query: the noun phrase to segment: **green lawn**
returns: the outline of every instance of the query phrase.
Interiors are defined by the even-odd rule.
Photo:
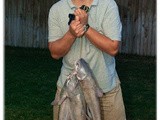
[[[50,104],[54,98],[56,87],[56,81],[59,75],[61,66],[61,60],[53,60],[50,55],[49,51],[46,49],[19,48],[9,47],[5,47],[5,70],[4,68],[5,74],[5,120],[52,120],[53,116],[52,111],[52,107]],[[123,93],[127,116],[127,120],[156,120],[156,61],[155,57],[145,57],[130,55],[119,54],[116,58],[117,60],[117,69],[119,76],[121,80]]]

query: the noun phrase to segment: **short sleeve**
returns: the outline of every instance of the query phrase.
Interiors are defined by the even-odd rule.
[[[110,6],[106,11],[103,21],[102,26],[104,34],[108,37],[113,40],[116,40],[121,41],[121,37],[122,25],[120,19],[118,8],[117,4],[116,4],[114,0],[109,6]]]
[[[58,11],[57,13],[56,10],[52,5],[52,7],[49,12],[48,21],[48,42],[56,41],[58,39],[62,37],[62,33],[58,20],[58,13],[57,15]]]

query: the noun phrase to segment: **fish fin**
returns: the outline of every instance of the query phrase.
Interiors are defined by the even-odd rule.
[[[57,93],[55,98],[51,103],[51,105],[58,105],[58,103],[60,99],[59,93],[57,96]]]
[[[87,106],[87,114],[85,113],[87,120],[93,120],[93,118],[90,110]]]
[[[58,105],[58,101],[60,100],[60,93],[61,89],[59,87],[56,92],[55,98],[51,103],[51,105]]]
[[[51,104],[52,105],[58,105],[58,99],[57,101],[56,99],[52,101]]]
[[[82,110],[82,114],[86,117],[86,120],[91,120],[93,119],[89,116],[83,111]]]
[[[64,102],[67,97],[65,94],[58,102],[58,105],[60,105]]]

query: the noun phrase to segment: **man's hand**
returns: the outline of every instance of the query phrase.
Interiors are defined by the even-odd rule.
[[[76,20],[72,20],[71,24],[70,22],[70,26],[69,30],[72,35],[77,38],[78,37],[82,37],[83,36],[85,32],[84,27],[88,22],[88,13],[87,15],[86,11],[83,10],[79,8],[74,11],[75,19]]]
[[[75,20],[72,21],[70,25],[69,30],[72,35],[77,38],[78,37],[82,37],[84,33],[84,26],[85,25],[81,24],[79,16],[77,16],[76,15]]]
[[[87,24],[88,22],[88,14],[83,10],[79,8],[74,11],[74,15],[79,17],[79,20],[80,22],[83,26]]]

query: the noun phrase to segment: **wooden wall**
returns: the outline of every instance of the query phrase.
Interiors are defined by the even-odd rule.
[[[47,48],[48,39],[48,13],[50,8],[57,0],[5,0],[5,45],[11,46],[22,47],[46,48]],[[122,53],[133,54],[153,56],[157,55],[156,54],[156,0],[114,0],[118,3],[122,23],[123,25],[122,40],[120,48],[120,52]]]
[[[141,55],[146,55],[155,56],[156,54],[156,0],[116,0],[117,4],[118,4],[120,13],[121,19],[123,25],[123,29],[122,36],[123,36],[121,45],[121,49],[120,49],[122,53],[129,53]]]
[[[5,0],[5,45],[13,46],[28,47],[41,48],[45,48],[47,47],[48,23],[48,14],[50,7],[57,1],[53,0]]]

